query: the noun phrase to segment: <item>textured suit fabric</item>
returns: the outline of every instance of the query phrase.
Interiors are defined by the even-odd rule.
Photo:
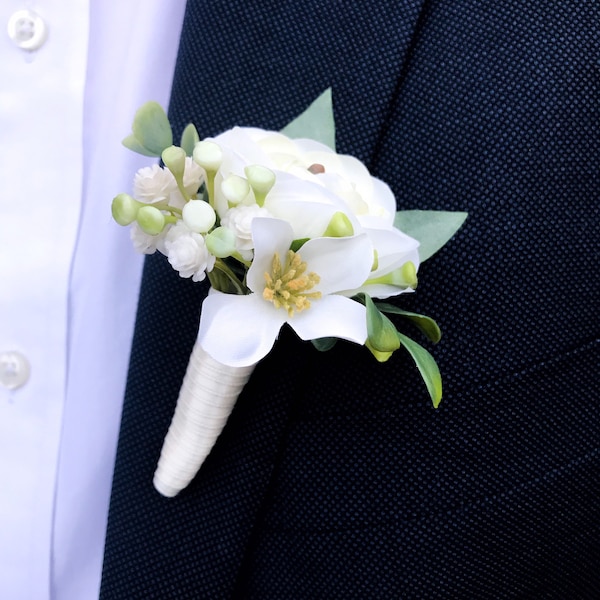
[[[204,138],[237,124],[280,129],[327,87],[333,88],[338,150],[355,155],[394,189],[399,207],[469,211],[468,223],[452,242],[421,267],[418,293],[395,302],[438,319],[445,336],[434,352],[444,377],[445,398],[436,412],[410,360],[399,351],[387,364],[377,364],[365,349],[342,342],[323,355],[284,329],[274,350],[257,368],[209,458],[192,484],[175,499],[163,499],[152,488],[151,479],[196,333],[204,287],[179,278],[160,254],[148,258],[145,269],[111,503],[102,592],[102,598],[600,598],[600,421],[597,408],[600,299],[598,177],[600,163],[598,34],[599,4],[590,2],[455,1],[408,2],[205,2],[189,0],[172,98],[171,117],[178,132],[192,120]]]

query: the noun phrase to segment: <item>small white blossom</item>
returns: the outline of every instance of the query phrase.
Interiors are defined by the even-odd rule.
[[[138,170],[134,178],[134,195],[137,200],[146,203],[151,204],[168,200],[177,187],[174,177],[168,169],[163,169],[159,165],[155,164],[150,167],[145,167]]]
[[[249,206],[241,205],[231,208],[226,212],[221,221],[221,225],[231,230],[235,236],[235,242],[236,248],[240,253],[244,259],[249,260],[252,258],[253,243],[252,236],[252,221],[257,217],[270,217],[271,215],[267,209],[254,204]]]
[[[193,281],[198,282],[204,280],[207,271],[211,271],[215,262],[215,257],[209,253],[203,236],[190,230],[184,223],[180,221],[171,228],[166,236],[164,245],[166,254],[169,261],[173,268],[178,271],[181,277],[187,278],[191,277]]]
[[[168,229],[168,226],[161,234],[155,235],[151,235],[144,232],[137,222],[131,223],[130,235],[134,248],[138,253],[145,254],[152,254],[158,250],[162,252],[165,235]]]

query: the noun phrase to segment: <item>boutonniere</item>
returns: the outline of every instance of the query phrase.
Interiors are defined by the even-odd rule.
[[[163,108],[150,101],[137,111],[130,136],[123,141],[128,148],[148,156],[161,157],[164,166],[155,165],[141,169],[135,174],[133,195],[121,193],[112,202],[112,215],[120,225],[130,225],[133,244],[139,252],[162,252],[180,275],[198,282],[208,278],[211,288],[202,308],[198,334],[154,478],[155,487],[164,496],[174,496],[189,484],[209,453],[256,364],[270,352],[282,326],[287,323],[303,341],[311,341],[318,351],[330,350],[339,338],[365,346],[377,360],[386,362],[397,349],[405,349],[414,360],[436,408],[442,397],[441,375],[432,355],[393,324],[385,313],[400,315],[414,324],[434,343],[440,339],[440,330],[432,318],[403,310],[383,299],[415,291],[419,265],[444,245],[463,223],[466,213],[418,211],[396,212],[394,193],[356,158],[336,153],[331,90],[327,91],[280,133],[239,126],[201,142],[193,124],[185,129],[179,146],[173,146],[172,130]]]

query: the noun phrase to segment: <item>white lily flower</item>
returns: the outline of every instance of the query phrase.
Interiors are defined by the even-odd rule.
[[[235,295],[212,292],[204,301],[198,337],[198,341],[205,351],[222,364],[237,367],[249,366],[258,362],[270,351],[283,325],[287,322],[302,340],[310,340],[325,337],[334,337],[364,344],[367,338],[365,307],[345,296],[338,295],[338,291],[358,287],[368,278],[373,262],[373,248],[367,234],[340,238],[320,238],[308,240],[296,254],[290,250],[294,237],[292,228],[287,222],[268,218],[254,218],[252,225],[252,232],[255,250],[254,260],[247,274],[247,284],[252,293],[248,295]]]

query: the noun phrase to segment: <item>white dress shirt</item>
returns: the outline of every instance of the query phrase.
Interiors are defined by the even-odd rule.
[[[185,4],[185,0],[3,0],[0,4],[0,296],[0,598],[10,600],[88,600],[98,596],[110,485],[143,257],[134,254],[127,230],[111,222],[110,199],[120,191],[130,191],[135,169],[153,162],[121,148],[120,140],[128,134],[135,110],[147,99],[167,104]]]

